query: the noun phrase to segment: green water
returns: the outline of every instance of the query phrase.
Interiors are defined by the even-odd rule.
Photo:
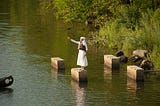
[[[112,73],[107,69],[104,68],[103,63],[103,55],[108,53],[105,49],[101,51],[93,46],[89,46],[89,50],[87,54],[89,65],[86,69],[88,74],[88,83],[79,83],[72,81],[70,73],[71,68],[76,67],[77,52],[77,46],[69,41],[68,42],[67,36],[70,36],[78,40],[80,36],[88,33],[86,27],[80,24],[71,23],[69,24],[64,24],[63,22],[55,20],[54,15],[44,15],[40,8],[41,8],[39,0],[1,0],[0,3],[0,77],[11,75],[14,77],[14,84],[7,89],[0,90],[0,106],[126,106],[130,105],[131,106],[159,106],[160,104],[160,79],[158,75],[145,79],[145,83],[137,83],[133,81],[128,80],[126,74],[126,65],[120,65],[122,66],[120,71]],[[64,58],[66,67],[65,73],[56,73],[55,70],[51,70],[50,61],[51,57],[58,57]]]

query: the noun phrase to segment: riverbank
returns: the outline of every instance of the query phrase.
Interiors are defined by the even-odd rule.
[[[109,49],[115,48],[118,50],[124,50],[127,55],[130,55],[133,50],[138,49],[143,49],[147,50],[150,54],[150,58],[154,63],[156,68],[160,69],[160,64],[159,62],[160,58],[156,58],[160,56],[160,50],[158,49],[158,45],[160,45],[160,36],[159,38],[160,33],[159,28],[160,30],[160,5],[159,7],[160,2],[157,0],[154,1],[152,0],[132,1],[128,0],[122,0],[116,1],[118,0],[104,1],[88,1],[78,0],[71,3],[70,2],[69,4],[70,0],[65,1],[61,0],[53,0],[55,1],[43,2],[46,4],[43,6],[46,12],[48,10],[53,10],[55,15],[57,19],[61,19],[65,22],[77,22],[84,23],[87,25],[94,26],[91,28],[93,28],[90,32],[89,36],[90,36],[94,39],[91,44],[96,46],[105,47]]]

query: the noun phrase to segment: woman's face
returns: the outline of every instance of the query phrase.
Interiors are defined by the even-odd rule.
[[[81,43],[83,40],[84,39],[80,39]]]

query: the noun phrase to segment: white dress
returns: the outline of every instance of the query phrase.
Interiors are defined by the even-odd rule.
[[[79,49],[77,60],[77,65],[85,67],[88,66],[88,60],[87,62],[86,52],[88,50],[88,49],[87,45],[85,41],[82,41],[82,43],[85,47],[86,49],[86,51],[83,50],[81,50]],[[71,39],[72,42],[78,44],[79,47],[80,43],[79,41],[74,41],[76,40]]]

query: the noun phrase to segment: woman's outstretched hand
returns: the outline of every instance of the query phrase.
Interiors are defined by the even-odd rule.
[[[66,38],[70,40],[71,39],[69,36]]]

